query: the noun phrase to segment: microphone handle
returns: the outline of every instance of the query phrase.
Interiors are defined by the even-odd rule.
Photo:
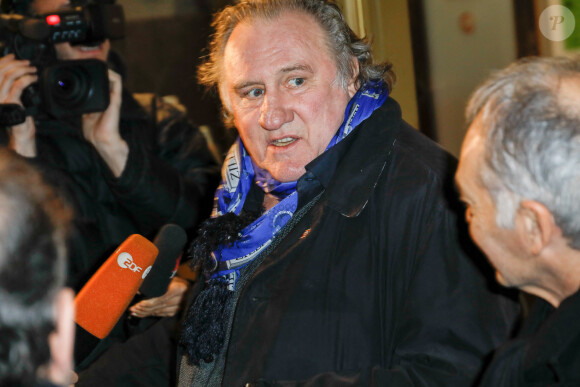
[[[76,366],[79,366],[92,352],[101,340],[85,330],[83,327],[78,324],[74,324],[76,325],[74,349],[74,359]]]

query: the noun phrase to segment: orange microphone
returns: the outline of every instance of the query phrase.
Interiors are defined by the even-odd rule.
[[[158,248],[150,241],[138,234],[133,234],[126,239],[97,271],[79,292],[75,299],[75,321],[77,325],[77,342],[75,348],[75,357],[78,361],[87,356],[97,343],[108,335],[124,313],[148,274],[158,254]],[[87,340],[83,340],[80,336],[85,336]]]

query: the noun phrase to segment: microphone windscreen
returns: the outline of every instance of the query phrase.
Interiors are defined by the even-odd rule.
[[[166,292],[169,284],[176,271],[178,260],[187,241],[187,236],[182,227],[174,224],[167,224],[161,228],[153,242],[158,249],[159,253],[151,271],[139,290],[142,295],[146,298],[152,298],[161,296]]]
[[[128,237],[97,271],[79,292],[75,299],[75,322],[89,333],[100,339],[106,337],[120,318],[129,305],[145,278],[149,273],[158,253],[157,247],[147,239],[137,234]]]

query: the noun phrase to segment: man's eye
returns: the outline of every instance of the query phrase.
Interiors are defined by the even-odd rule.
[[[298,87],[305,83],[305,79],[303,78],[294,78],[289,81],[289,82],[292,87]]]
[[[257,98],[262,96],[264,92],[263,89],[257,88],[255,88],[245,93],[245,95],[251,98]]]

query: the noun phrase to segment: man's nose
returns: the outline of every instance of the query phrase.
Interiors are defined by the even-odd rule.
[[[264,97],[261,107],[259,122],[262,127],[267,130],[275,130],[280,128],[284,124],[291,121],[293,118],[293,113],[288,107],[281,95],[273,93],[267,93]]]

